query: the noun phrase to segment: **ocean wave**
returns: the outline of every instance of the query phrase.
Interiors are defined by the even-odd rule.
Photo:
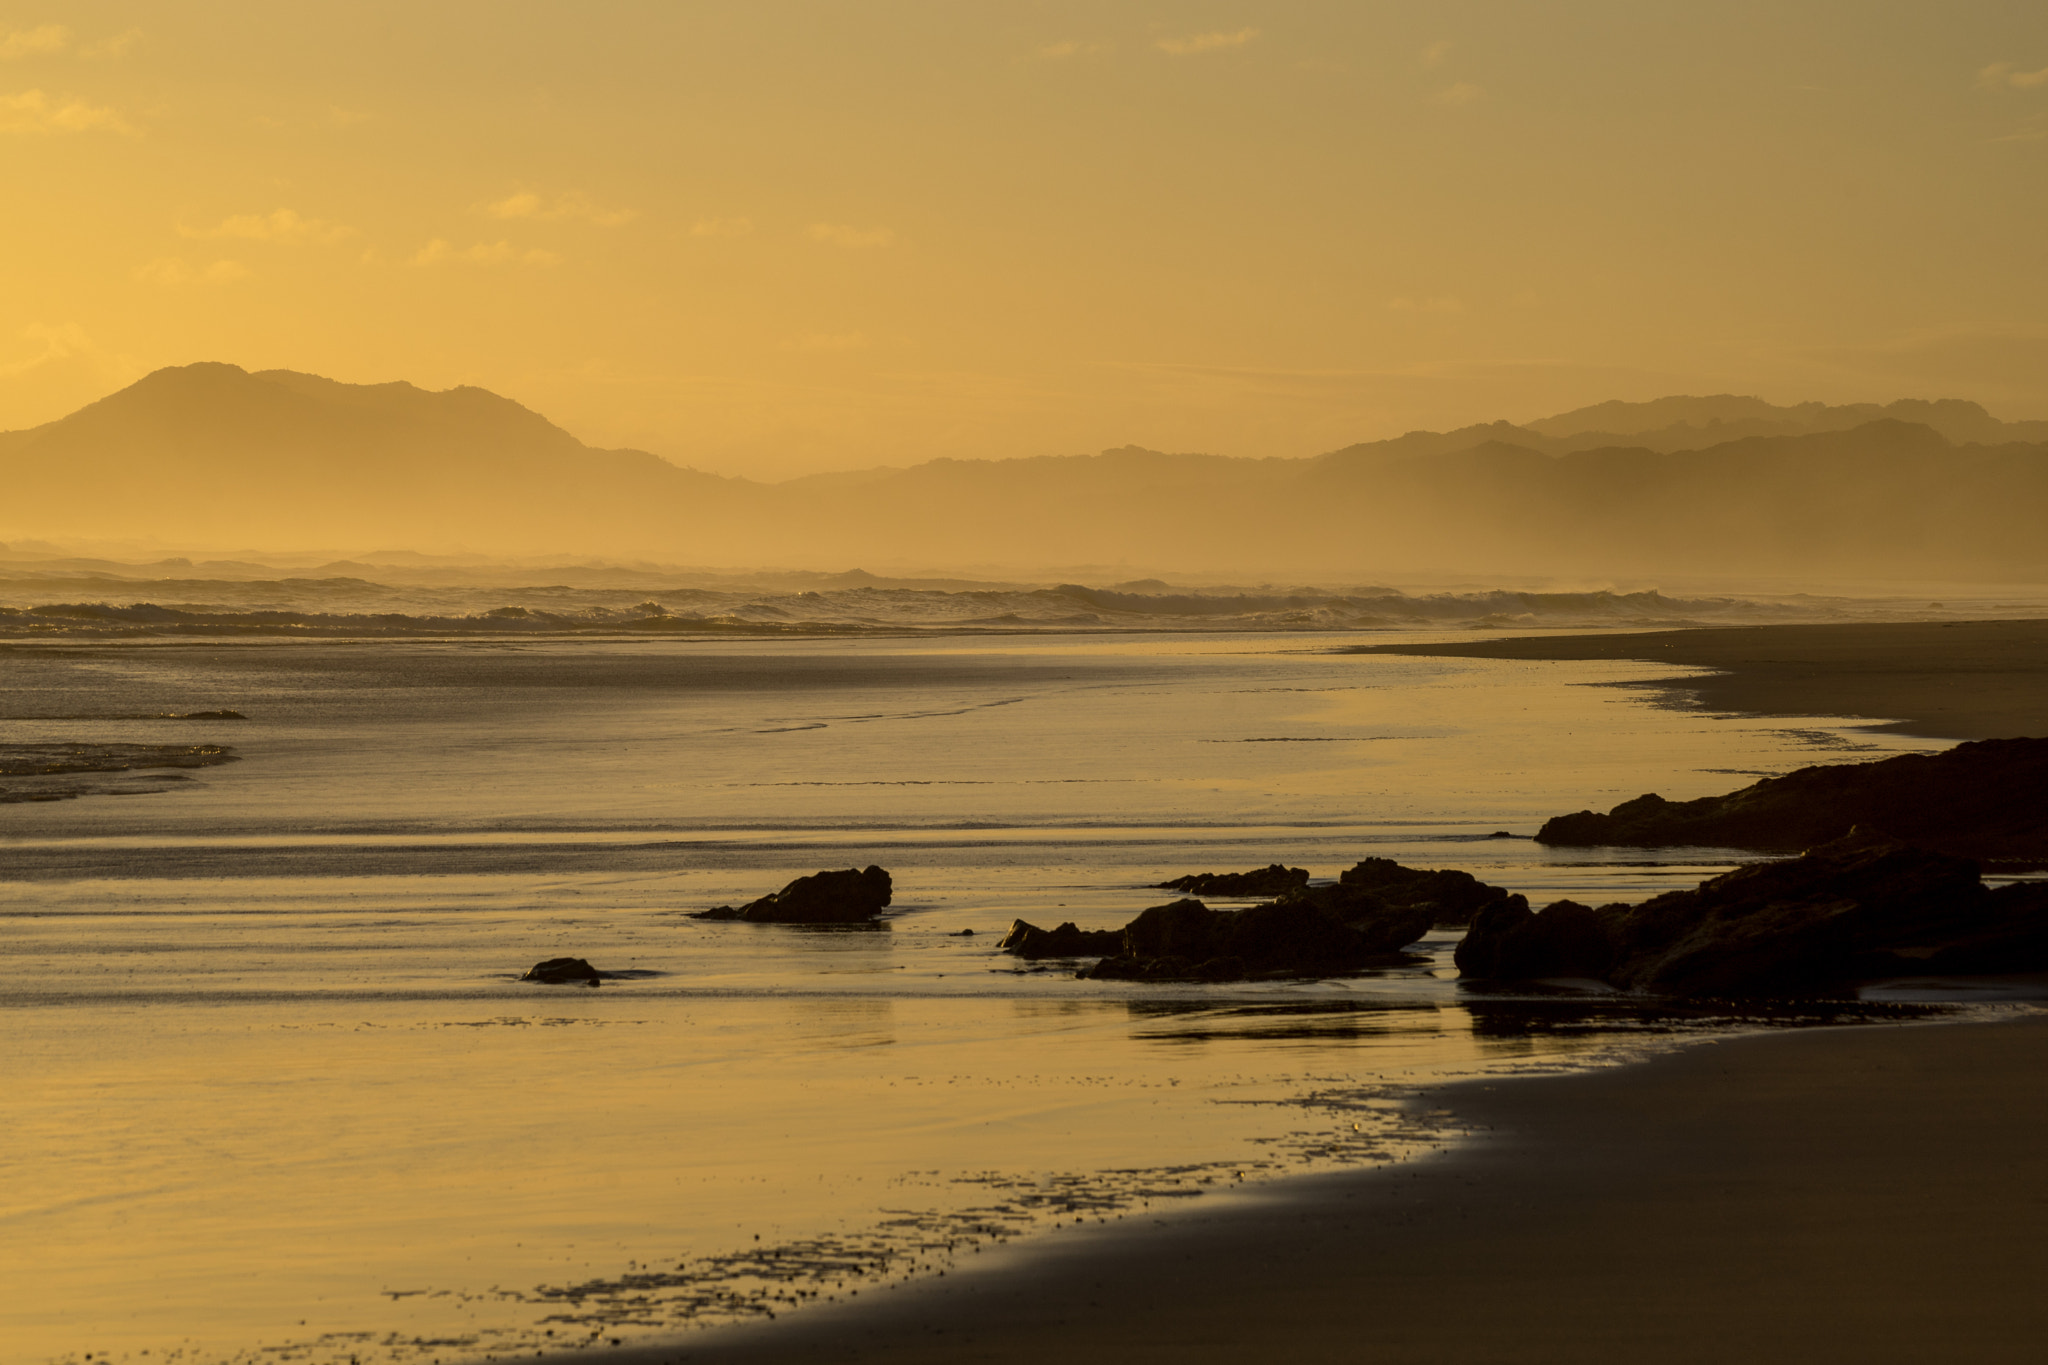
[[[1414,595],[1395,591],[1137,591],[1066,584],[1055,587],[948,590],[867,586],[828,591],[764,592],[700,588],[672,589],[632,600],[638,593],[559,587],[496,591],[468,587],[457,601],[406,602],[414,610],[335,610],[334,593],[316,580],[297,593],[289,583],[267,583],[269,602],[243,604],[249,584],[221,584],[223,602],[76,601],[0,607],[0,636],[100,635],[501,636],[618,634],[771,636],[921,632],[1198,631],[1320,631],[1446,627],[1668,626],[1717,622],[1839,618],[1843,610],[1811,600],[1783,604],[1734,598],[1677,598],[1656,591],[1532,592],[1502,590]]]

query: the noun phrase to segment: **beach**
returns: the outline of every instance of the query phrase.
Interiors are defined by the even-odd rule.
[[[1423,1092],[1411,1104],[1463,1140],[1382,1169],[1299,1178],[1161,1216],[1135,1215],[1084,1228],[854,1302],[633,1351],[607,1350],[584,1360],[729,1362],[1202,1361],[1571,1362],[2037,1360],[2048,1324],[2040,1218],[2048,1208],[2048,1019],[2030,1009],[1997,1022],[1842,1027],[1717,1039],[1595,1074],[1460,1083]],[[1895,717],[1898,732],[1958,739],[2048,732],[2048,622],[1766,627],[1762,628],[1394,645],[1373,652],[1528,660],[1655,660],[1725,671],[1672,680],[1710,710]]]
[[[1418,1098],[1482,1133],[1448,1152],[1377,1171],[1297,1181],[1227,1204],[1070,1233],[995,1273],[963,1271],[905,1286],[861,1307],[826,1307],[791,1322],[653,1349],[586,1354],[622,1365],[870,1360],[897,1362],[1350,1361],[1416,1362],[2037,1361],[2048,1324],[2040,1220],[2048,1202],[2048,1017],[2013,1022],[1829,1029],[1718,1041],[1627,1068],[1582,1076],[1454,1085]]]
[[[1973,621],[1805,624],[1360,646],[1358,652],[1521,660],[1642,660],[1718,670],[1713,676],[1687,676],[1668,685],[1693,695],[1707,709],[1766,715],[1826,713],[1875,718],[1891,732],[1961,740],[2048,734],[2048,620],[1977,620]]]
[[[967,1284],[1016,1285],[1015,1317],[1061,1323],[1067,1301],[1028,1289],[1081,1235],[1160,1237],[1115,1261],[1150,1273],[1211,1228],[1219,1266],[1281,1265],[1292,1213],[1260,1235],[1231,1220],[1327,1190],[1338,1201],[1471,1161],[1524,1162],[1520,1147],[1457,1142],[1477,1122],[1547,1140],[1551,1122],[1403,1106],[1403,1096],[1469,1079],[1520,1095],[1519,1077],[1606,1070],[1616,1096],[1668,1064],[1621,1065],[1693,1037],[1906,1016],[1888,1005],[1831,1004],[1773,1016],[1465,987],[1449,959],[1457,930],[1432,931],[1400,963],[1342,979],[1170,985],[1074,980],[1072,964],[1021,962],[996,948],[1011,919],[1113,928],[1166,897],[1164,879],[1282,861],[1329,880],[1364,856],[1466,871],[1532,900],[1637,901],[1729,869],[1738,850],[1552,850],[1525,837],[1546,815],[1639,794],[1709,795],[1769,773],[1944,747],[1825,710],[1761,717],[1666,702],[1670,663],[1352,654],[1353,631],[1189,636],[738,640],[70,642],[13,645],[8,737],[28,756],[77,764],[215,745],[229,762],[13,776],[0,911],[17,964],[0,1079],[10,1096],[0,1361],[410,1364],[713,1345],[776,1354],[861,1306]],[[892,870],[896,896],[881,923],[837,929],[702,922],[691,911],[754,898],[805,872],[874,863]],[[1368,1220],[1398,1243],[1449,1235],[1443,1217],[1392,1203]],[[612,973],[599,989],[520,982],[526,967],[568,955]],[[1342,1326],[1276,1278],[1237,1297],[1295,1306],[1301,1332]],[[1545,1220],[1497,1223],[1547,1266]],[[1372,1312],[1444,1323],[1446,1300]],[[1921,1035],[1869,1023],[1855,1038]]]

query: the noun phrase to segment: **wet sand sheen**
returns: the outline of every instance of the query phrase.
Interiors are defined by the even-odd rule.
[[[2048,1200],[2048,1017],[2014,1022],[1827,1030],[1720,1041],[1615,1072],[1446,1087],[1423,1101],[1488,1134],[1439,1158],[1382,1171],[1299,1180],[1246,1200],[1082,1233],[990,1274],[957,1274],[908,1286],[862,1308],[825,1307],[779,1327],[735,1329],[657,1348],[550,1357],[618,1362],[990,1361],[1617,1362],[2037,1360],[2048,1325],[2040,1215]]]

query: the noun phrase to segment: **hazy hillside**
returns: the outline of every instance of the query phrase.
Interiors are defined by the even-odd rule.
[[[271,546],[305,543],[370,547],[439,544],[540,545],[564,534],[581,542],[608,525],[639,541],[659,537],[673,509],[725,495],[733,482],[682,469],[645,452],[595,450],[518,404],[476,387],[429,393],[405,383],[356,386],[282,370],[251,374],[231,365],[209,363],[162,370],[57,422],[0,437],[0,468],[13,495],[0,519],[14,535],[155,536],[176,543]]]
[[[1089,455],[998,461],[952,460],[762,484],[686,471],[646,452],[594,450],[520,405],[473,387],[433,394],[402,383],[355,387],[307,375],[206,364],[165,370],[51,425],[0,436],[0,476],[11,494],[0,516],[0,540],[145,538],[188,547],[467,550],[505,554],[573,553],[710,565],[834,568],[883,563],[955,566],[1118,564],[1190,571],[1277,571],[1354,578],[1394,571],[1609,574],[1663,572],[2048,579],[2040,516],[2048,506],[2048,423],[2002,423],[1965,401],[1782,407],[1731,396],[1604,404],[1521,426],[1503,422],[1369,443],[1301,460],[1246,460],[1125,448]]]

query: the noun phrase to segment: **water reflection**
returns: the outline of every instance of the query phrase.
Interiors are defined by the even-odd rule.
[[[1371,1039],[1396,1034],[1440,1031],[1445,1011],[1434,1003],[1388,1004],[1341,1000],[1217,1005],[1191,1000],[1134,1000],[1127,1003],[1135,1037],[1147,1042],[1200,1043],[1223,1041],[1291,1041],[1336,1042]]]

